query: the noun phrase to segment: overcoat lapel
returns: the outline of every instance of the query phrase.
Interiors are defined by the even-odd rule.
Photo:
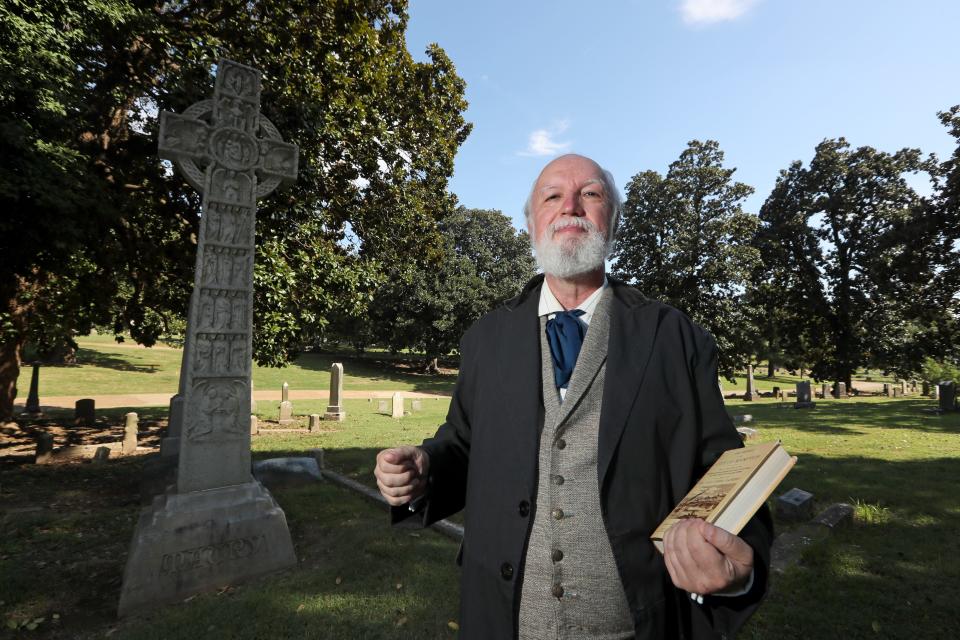
[[[608,469],[645,375],[658,327],[659,314],[655,305],[646,304],[644,300],[638,302],[626,300],[618,291],[623,285],[617,282],[612,284],[612,298],[610,302],[610,327],[607,363],[599,428],[598,445],[598,478],[601,495]]]
[[[539,325],[538,310],[540,288],[543,278],[539,275],[529,283],[518,297],[508,302],[506,306],[510,313],[503,316],[499,328],[501,335],[495,342],[497,349],[496,357],[500,376],[499,386],[505,423],[512,442],[523,450],[517,452],[519,459],[536,459],[539,442],[539,428],[542,411],[540,343],[537,338]]]

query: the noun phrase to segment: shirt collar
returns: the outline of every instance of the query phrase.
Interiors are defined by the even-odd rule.
[[[565,310],[550,289],[546,279],[544,279],[539,301],[538,316],[551,316]],[[603,291],[610,286],[605,274],[603,284],[576,308],[585,312],[584,319],[588,323]]]

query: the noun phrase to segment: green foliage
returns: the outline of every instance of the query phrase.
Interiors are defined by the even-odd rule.
[[[517,294],[534,274],[534,262],[527,233],[515,230],[510,219],[499,211],[471,209],[460,207],[440,225],[443,236],[442,253],[437,260],[422,262],[414,259],[405,265],[397,265],[387,282],[378,290],[370,309],[370,317],[365,334],[356,334],[356,325],[350,327],[355,341],[360,335],[385,344],[393,350],[412,349],[426,353],[430,358],[446,355],[456,348],[464,331],[485,312]]]
[[[933,159],[924,159],[917,149],[904,149],[892,154],[865,147],[852,149],[843,138],[821,142],[807,168],[797,161],[782,173],[759,214],[763,225],[755,240],[762,256],[763,269],[757,275],[756,299],[769,310],[767,336],[796,361],[810,365],[814,378],[849,382],[854,369],[867,365],[888,370],[905,378],[919,369],[921,355],[947,346],[945,338],[954,322],[956,307],[952,289],[944,280],[944,259],[952,253],[950,233],[930,218],[931,205],[908,185],[907,174],[936,171]]]
[[[664,177],[652,170],[634,176],[627,186],[627,197],[612,259],[615,275],[635,285],[647,295],[677,307],[714,335],[719,346],[721,374],[728,376],[751,356],[751,327],[753,312],[744,296],[751,272],[758,263],[758,252],[750,243],[757,225],[756,217],[741,210],[742,201],[753,192],[752,187],[732,180],[735,169],[723,168],[723,154],[716,141],[694,141],[669,168]]]
[[[455,200],[446,190],[456,151],[471,129],[463,119],[465,86],[443,49],[430,45],[424,62],[415,62],[405,47],[406,3],[381,0],[276,1],[144,4],[113,0],[45,1],[4,3],[0,15],[0,206],[12,214],[0,220],[3,310],[0,324],[13,347],[0,349],[0,360],[13,363],[26,334],[72,336],[91,324],[108,322],[146,345],[168,332],[185,315],[199,224],[199,196],[156,157],[157,111],[180,111],[213,93],[213,68],[221,56],[259,67],[264,75],[263,111],[285,138],[300,145],[300,175],[292,189],[274,194],[260,204],[257,226],[258,258],[273,270],[258,268],[255,286],[255,355],[259,362],[281,365],[308,339],[323,333],[329,315],[341,309],[358,313],[391,266],[409,255],[436,256],[442,251],[438,224],[454,210]],[[101,276],[94,287],[74,272],[77,259]],[[49,311],[31,304],[24,298],[58,298]],[[16,365],[0,367],[0,383],[16,377]]]
[[[960,383],[960,367],[955,363],[938,360],[928,357],[924,359],[921,371],[922,379],[932,385],[937,385],[939,382],[952,380]]]

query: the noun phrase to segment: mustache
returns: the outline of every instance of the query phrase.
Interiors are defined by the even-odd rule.
[[[574,217],[555,222],[548,226],[548,230],[551,238],[559,230],[571,227],[577,227],[583,230],[597,232],[598,230],[597,226],[588,219],[579,217]]]

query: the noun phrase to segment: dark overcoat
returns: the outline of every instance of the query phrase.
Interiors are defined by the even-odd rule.
[[[702,605],[691,602],[687,594],[675,588],[649,535],[723,451],[743,445],[723,405],[717,379],[717,352],[713,338],[675,309],[645,297],[635,289],[611,278],[610,334],[598,438],[598,476],[603,519],[634,620],[637,640],[668,638],[729,638],[757,606],[766,586],[773,525],[764,507],[740,534],[755,550],[754,584],[749,593],[735,597],[708,596]],[[493,640],[516,638],[524,556],[536,506],[539,439],[543,421],[538,305],[543,276],[538,276],[516,297],[482,318],[470,328],[461,341],[461,368],[446,422],[423,446],[430,456],[430,491],[418,519],[426,525],[466,508],[465,537],[461,550],[461,638]],[[405,507],[392,510],[395,522],[411,515]]]

